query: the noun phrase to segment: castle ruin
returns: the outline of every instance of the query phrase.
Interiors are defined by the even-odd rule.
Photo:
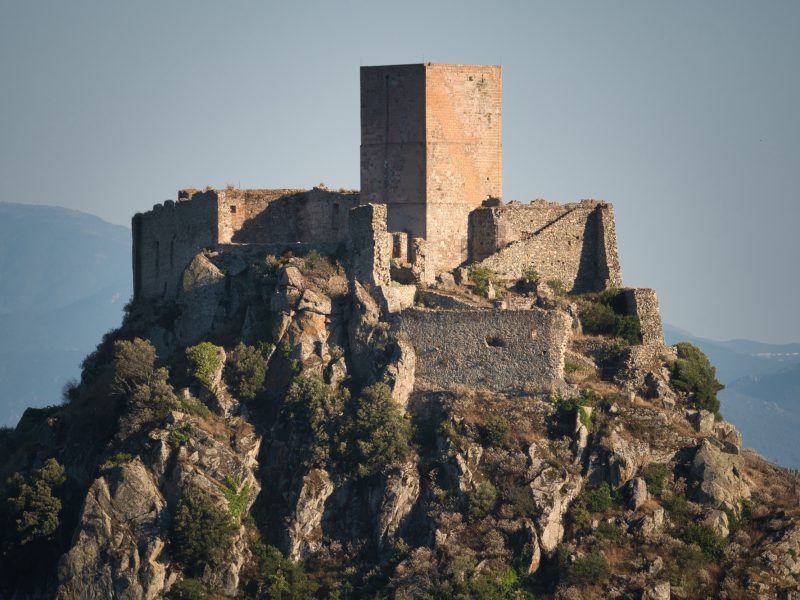
[[[185,189],[176,198],[132,218],[134,301],[173,301],[179,296],[184,272],[197,253],[210,248],[221,250],[244,245],[261,247],[270,254],[318,252],[346,256],[351,282],[365,285],[417,351],[417,371],[435,385],[448,385],[448,371],[441,359],[452,360],[454,372],[475,374],[475,382],[505,390],[526,377],[544,385],[555,383],[563,377],[564,355],[571,321],[565,314],[554,315],[534,306],[477,308],[443,296],[433,310],[414,307],[421,291],[445,287],[447,282],[464,278],[464,267],[476,264],[491,270],[499,280],[516,281],[528,270],[535,270],[544,282],[557,280],[569,294],[593,292],[622,287],[612,204],[591,200],[564,205],[538,200],[528,204],[502,202],[502,83],[500,66],[426,64],[361,67],[361,190],[334,191],[321,186],[308,190],[284,189]],[[645,344],[664,344],[657,301],[652,290],[626,290],[628,312],[640,318]],[[485,341],[498,336],[506,341],[495,345]],[[461,350],[449,347],[461,340]]]

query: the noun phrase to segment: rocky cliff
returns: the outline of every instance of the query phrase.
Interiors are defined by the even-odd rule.
[[[110,333],[84,363],[81,383],[67,390],[64,405],[27,412],[16,429],[1,431],[3,521],[0,596],[11,598],[363,598],[800,598],[800,526],[796,477],[742,448],[741,435],[715,413],[713,373],[691,349],[643,343],[632,321],[614,312],[616,293],[564,296],[556,285],[529,280],[478,284],[461,271],[418,293],[414,320],[424,319],[425,311],[469,311],[480,329],[482,316],[510,310],[534,310],[538,321],[563,323],[566,333],[550,351],[547,389],[523,380],[496,390],[472,376],[443,385],[406,334],[400,311],[390,312],[334,258],[318,255],[272,257],[254,245],[198,253],[186,270],[174,301],[130,305],[123,327]],[[504,340],[487,334],[483,352],[504,352]],[[426,378],[416,378],[418,361],[425,366]]]

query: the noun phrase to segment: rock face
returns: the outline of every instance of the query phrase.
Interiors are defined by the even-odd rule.
[[[323,516],[325,503],[335,488],[328,473],[320,469],[313,469],[304,477],[302,486],[293,517],[287,528],[289,555],[292,560],[299,560],[305,558],[319,548],[319,542],[322,535],[321,524]]]
[[[546,467],[530,484],[533,500],[539,512],[536,522],[540,549],[547,554],[552,553],[563,538],[564,532],[564,516],[571,503],[581,491],[582,479],[579,475],[574,475],[554,467]]]
[[[71,544],[63,549],[52,590],[59,599],[104,598],[146,599],[168,597],[189,573],[176,551],[170,523],[187,488],[197,490],[233,518],[233,546],[220,562],[205,567],[193,583],[220,597],[308,596],[302,588],[311,577],[321,596],[454,597],[522,597],[533,590],[540,598],[791,598],[800,580],[796,479],[745,451],[735,428],[689,406],[689,400],[670,386],[671,351],[653,344],[618,349],[618,342],[582,333],[580,298],[566,300],[542,282],[520,288],[497,281],[498,302],[475,296],[466,272],[440,278],[446,289],[419,294],[439,309],[408,309],[414,286],[399,286],[393,297],[388,268],[372,274],[373,285],[359,280],[323,256],[271,256],[263,249],[234,246],[200,253],[189,263],[173,305],[133,311],[117,339],[149,338],[157,349],[164,376],[161,412],[151,411],[152,388],[141,406],[126,397],[113,419],[139,417],[146,424],[128,436],[113,421],[93,451],[59,454],[71,478],[82,472],[85,482],[76,492]],[[203,340],[220,346],[209,389],[200,387],[185,367],[185,346]],[[43,456],[79,445],[63,431],[70,426],[70,410],[60,409],[41,421]],[[252,366],[266,370],[255,399],[243,401],[236,392]],[[100,350],[89,373],[95,380],[112,379],[106,348]],[[384,407],[367,411],[365,387],[382,390]],[[238,342],[250,345],[252,363],[236,364]],[[424,332],[424,345],[402,323],[410,314]],[[299,398],[287,391],[304,380],[311,392]],[[108,411],[119,391],[100,396],[107,404],[86,405]],[[395,438],[402,426],[414,426],[410,438]],[[19,435],[33,436],[30,417]],[[719,546],[696,549],[698,541]]]
[[[60,589],[57,596],[64,599],[79,598],[95,599],[120,598],[133,600],[143,598],[150,599],[159,597],[165,587],[167,564],[162,553],[167,540],[165,534],[168,518],[167,503],[151,473],[138,458],[111,469],[93,483],[87,496],[73,547],[63,558],[59,566]]]

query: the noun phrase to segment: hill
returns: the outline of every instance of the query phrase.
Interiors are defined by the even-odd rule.
[[[0,425],[15,425],[27,406],[36,407],[60,403],[62,389],[66,382],[79,376],[79,363],[94,347],[104,333],[121,322],[124,306],[131,294],[130,267],[130,229],[103,221],[95,216],[58,207],[8,203],[0,203],[0,361]]]

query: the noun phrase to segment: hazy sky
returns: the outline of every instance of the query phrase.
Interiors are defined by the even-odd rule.
[[[459,1],[181,2],[51,2],[0,0],[0,200],[63,205],[96,214],[112,222],[128,224],[133,213],[175,196],[179,187],[234,184],[244,187],[305,187],[324,182],[331,187],[359,186],[359,66],[423,61],[502,64],[504,82],[504,198],[572,201],[589,197],[613,201],[625,284],[657,288],[665,320],[696,334],[716,338],[744,337],[775,342],[800,340],[798,263],[800,251],[800,2],[687,2],[517,2]]]

